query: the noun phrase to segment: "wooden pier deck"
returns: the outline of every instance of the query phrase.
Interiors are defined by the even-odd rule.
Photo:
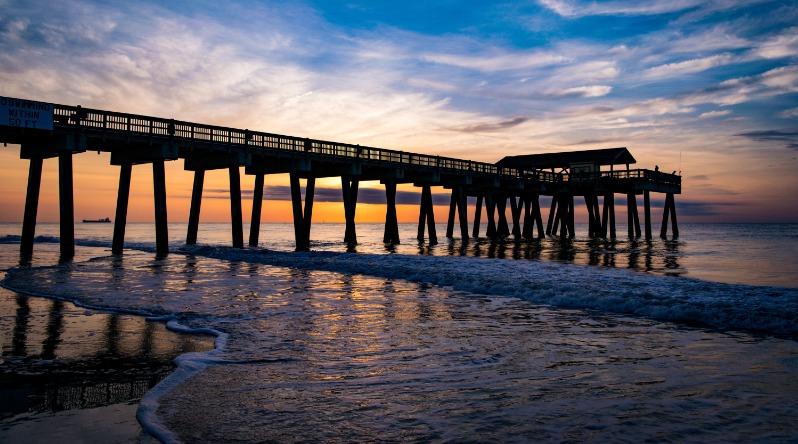
[[[72,156],[85,151],[110,152],[111,164],[121,167],[114,229],[113,252],[122,253],[132,165],[151,164],[153,169],[157,254],[167,255],[167,208],[164,161],[183,159],[185,169],[195,173],[186,243],[196,243],[205,170],[227,169],[229,173],[233,247],[243,247],[240,171],[256,176],[249,245],[258,245],[265,174],[290,174],[290,180],[296,250],[309,250],[315,178],[341,177],[346,226],[344,241],[357,243],[355,219],[359,181],[379,181],[386,187],[385,243],[399,243],[395,196],[397,184],[407,183],[421,188],[418,235],[419,241],[437,242],[430,186],[441,186],[452,190],[446,237],[454,237],[454,216],[458,214],[460,238],[479,237],[484,203],[488,238],[533,238],[551,234],[566,238],[574,237],[574,196],[583,196],[589,213],[589,236],[615,238],[614,194],[627,195],[630,237],[642,237],[635,195],[644,195],[645,239],[651,239],[650,192],[666,194],[661,236],[666,237],[669,216],[674,238],[678,235],[674,195],[681,193],[681,176],[650,170],[628,168],[630,153],[624,148],[615,149],[626,163],[627,169],[602,171],[601,153],[595,150],[593,168],[584,168],[593,151],[563,153],[551,168],[508,166],[507,157],[497,164],[217,126],[155,117],[0,97],[0,142],[21,145],[20,156],[30,162],[21,247],[23,256],[32,253],[43,159],[58,157],[59,167],[60,237],[62,255],[67,258],[74,254],[74,219],[72,186]],[[553,197],[545,230],[539,202],[540,195]],[[467,197],[476,197],[476,209],[470,234],[467,211]],[[306,180],[306,194],[302,202],[300,178]],[[578,156],[579,161],[568,165],[568,156]],[[598,196],[603,196],[603,209],[599,208]],[[509,204],[511,221],[505,215]]]

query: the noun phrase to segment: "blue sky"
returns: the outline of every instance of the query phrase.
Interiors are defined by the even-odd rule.
[[[798,173],[798,5],[793,1],[674,0],[666,2],[649,0],[594,2],[555,0],[511,2],[428,1],[415,3],[382,1],[236,2],[228,3],[205,1],[154,3],[0,1],[0,94],[180,118],[298,135],[492,161],[510,154],[611,146],[629,146],[642,165],[685,172],[685,199],[700,207],[704,220],[798,221]]]

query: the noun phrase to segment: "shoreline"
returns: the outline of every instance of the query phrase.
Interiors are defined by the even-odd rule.
[[[0,372],[7,374],[6,384],[0,385],[0,392],[6,392],[5,399],[16,399],[2,409],[3,415],[0,419],[0,437],[26,437],[44,429],[44,435],[36,439],[51,439],[77,428],[82,438],[95,434],[95,438],[117,442],[139,442],[148,439],[164,442],[175,441],[175,436],[156,417],[157,399],[201,369],[187,365],[186,355],[198,356],[213,352],[224,344],[208,329],[193,330],[181,325],[173,317],[149,315],[135,310],[100,307],[63,297],[16,290],[0,283],[0,327],[7,330],[14,316],[12,346],[3,345],[3,358],[0,362]],[[68,318],[68,337],[78,337],[96,347],[68,343],[57,337],[65,333],[52,325],[52,313],[45,315],[40,313],[45,305],[58,308],[61,319]],[[35,346],[30,337],[48,336],[45,342],[53,350],[37,355],[20,349],[20,343],[29,342],[28,347]],[[138,355],[132,355],[118,345],[128,345],[142,336],[150,349]],[[30,400],[27,412],[14,411],[14,405],[22,398]],[[109,325],[122,325],[122,331],[104,331],[99,320]],[[106,335],[106,350],[98,350],[96,337]],[[101,397],[103,389],[109,394],[103,402],[87,402]],[[19,305],[15,313],[9,313],[12,299]],[[38,399],[47,399],[48,408],[37,405]],[[40,326],[48,316],[46,331],[42,332]],[[36,428],[41,423],[49,424],[44,428]],[[80,392],[76,400],[68,397]],[[69,398],[58,402],[59,396]]]

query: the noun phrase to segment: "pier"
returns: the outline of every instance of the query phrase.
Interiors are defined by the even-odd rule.
[[[205,171],[226,168],[229,172],[230,207],[233,247],[244,248],[240,177],[241,166],[246,174],[256,177],[248,245],[258,246],[264,184],[268,175],[289,174],[296,251],[307,251],[310,246],[315,179],[340,176],[345,218],[344,242],[357,244],[355,219],[359,183],[365,181],[379,181],[386,189],[385,243],[400,243],[396,207],[396,185],[409,183],[420,189],[418,241],[437,244],[431,187],[443,187],[451,192],[445,237],[453,238],[458,230],[463,241],[479,237],[484,219],[486,237],[497,240],[508,238],[516,240],[556,236],[564,240],[575,237],[575,204],[582,198],[588,213],[588,235],[593,238],[616,239],[615,194],[626,195],[628,237],[652,239],[651,193],[665,194],[660,236],[678,238],[675,195],[681,193],[681,176],[647,169],[630,169],[637,162],[626,148],[512,156],[490,163],[290,136],[125,113],[0,97],[0,142],[21,145],[20,156],[30,162],[20,249],[23,256],[32,255],[43,160],[57,157],[59,167],[60,253],[65,260],[75,255],[72,156],[88,151],[110,152],[110,164],[120,168],[112,247],[115,255],[123,252],[132,165],[148,164],[153,168],[156,250],[158,257],[168,255],[167,207],[164,162],[182,160],[186,170],[194,172],[194,177],[186,244],[196,244]],[[540,203],[541,196],[552,197],[545,225]],[[477,198],[473,219],[469,220],[467,206],[469,197]],[[643,196],[643,231],[638,213],[637,196]],[[305,196],[300,192],[304,180]]]

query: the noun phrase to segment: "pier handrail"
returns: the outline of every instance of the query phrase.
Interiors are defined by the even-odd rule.
[[[192,141],[231,144],[270,149],[310,153],[352,159],[374,160],[402,165],[409,165],[461,172],[502,176],[519,179],[536,180],[546,182],[562,182],[561,174],[539,171],[529,171],[498,167],[494,164],[433,155],[422,154],[382,148],[290,136],[214,125],[200,124],[192,122],[58,104],[54,104],[54,125],[59,126],[79,127],[103,130],[124,131],[162,137],[173,137]]]

